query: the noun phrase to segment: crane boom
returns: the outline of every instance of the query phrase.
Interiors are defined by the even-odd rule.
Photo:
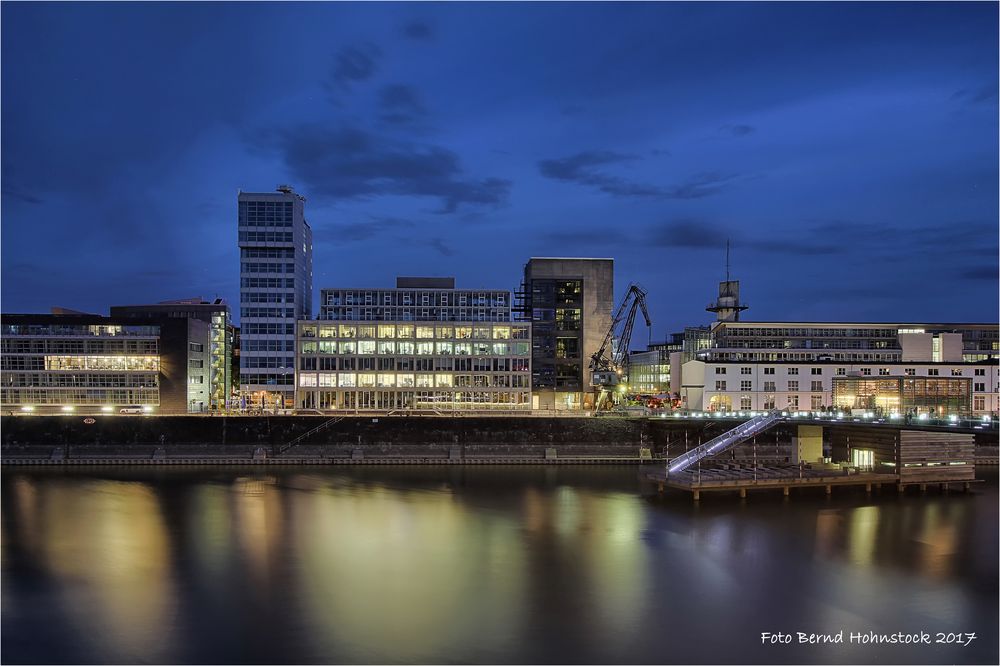
[[[591,357],[590,368],[592,372],[592,385],[601,388],[601,396],[597,399],[600,404],[608,388],[617,386],[621,375],[628,371],[629,359],[629,348],[637,312],[641,311],[648,328],[652,325],[645,302],[646,292],[636,284],[630,284],[625,296],[617,309],[601,346]],[[620,327],[620,333],[616,335]]]

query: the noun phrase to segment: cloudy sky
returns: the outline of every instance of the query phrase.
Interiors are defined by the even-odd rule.
[[[315,235],[315,288],[392,286],[395,275],[455,275],[460,286],[515,289],[529,256],[614,256],[618,295],[634,280],[649,290],[655,337],[711,318],[703,309],[724,275],[726,239],[732,242],[732,273],[741,280],[749,319],[832,320],[996,321],[998,316],[998,8],[996,3],[391,4],[3,3],[2,21],[2,307],[5,312],[46,311],[51,304],[104,313],[109,305],[203,295],[238,303],[237,190],[268,191],[287,181],[307,197],[307,216]]]

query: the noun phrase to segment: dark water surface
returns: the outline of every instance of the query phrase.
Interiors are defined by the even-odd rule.
[[[708,663],[998,663],[998,491],[995,471],[974,495],[877,496],[837,489],[831,501],[820,495],[752,495],[745,504],[731,496],[710,497],[696,508],[687,495],[643,496],[635,468],[450,468],[412,467],[352,469],[5,471],[2,477],[2,662],[189,663],[193,662],[332,663],[469,662]],[[975,632],[979,638],[966,647],[947,646],[760,645],[761,631],[837,633],[849,632]]]

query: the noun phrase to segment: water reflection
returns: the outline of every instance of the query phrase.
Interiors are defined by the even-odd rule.
[[[7,661],[298,662],[813,662],[817,655],[799,650],[771,653],[759,648],[758,631],[801,627],[872,628],[883,625],[964,622],[963,629],[996,637],[996,482],[979,496],[771,500],[705,502],[694,508],[688,498],[643,499],[633,469],[503,468],[288,470],[249,475],[215,471],[5,472],[2,485],[3,649]],[[996,640],[959,652],[894,652],[891,661],[995,661]],[[845,661],[874,661],[878,652],[830,653]],[[743,628],[718,634],[715,623]]]

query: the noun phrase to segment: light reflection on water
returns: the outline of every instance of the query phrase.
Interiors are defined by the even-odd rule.
[[[635,468],[368,468],[327,470],[307,469],[256,473],[203,470],[4,471],[2,490],[2,655],[5,662],[567,662],[996,662],[997,492],[995,475],[976,496],[876,497],[845,493],[831,500],[817,496],[712,499],[695,508],[686,496],[642,497]],[[760,631],[839,631],[979,631],[981,640],[968,648],[760,647]]]

